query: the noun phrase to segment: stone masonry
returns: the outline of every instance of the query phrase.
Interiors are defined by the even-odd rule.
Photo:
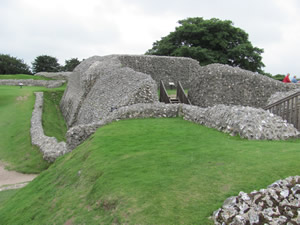
[[[54,137],[49,137],[44,135],[42,124],[43,99],[43,92],[36,92],[35,95],[36,95],[36,99],[33,112],[32,111],[31,126],[30,132],[31,136],[31,141],[33,146],[34,145],[38,147],[43,154],[43,158],[49,162],[53,162],[58,157],[65,154],[66,152],[66,143],[64,142],[60,142],[58,143],[57,139]]]
[[[75,125],[91,123],[104,118],[112,111],[123,106],[139,103],[149,103],[158,102],[157,85],[150,75],[135,71],[132,69],[121,64],[118,56],[107,56],[103,57],[95,56],[83,61],[83,62],[75,68],[72,75],[69,79],[68,85],[60,104],[62,112],[69,128]]]
[[[151,75],[151,76],[156,82],[158,86],[161,79],[168,89],[169,82],[173,82],[176,84],[177,81],[180,81],[184,89],[190,87],[190,77],[196,76],[199,72],[200,67],[199,62],[190,58],[180,57],[159,56],[147,55],[119,55],[118,58],[123,65],[132,69],[136,71]]]
[[[201,107],[207,107],[219,104],[249,106],[257,108],[266,106],[268,100],[271,95],[277,92],[285,92],[299,87],[299,84],[287,84],[262,75],[238,68],[220,64],[211,64],[201,68],[199,73],[192,77],[191,78],[191,86],[188,93],[188,96],[193,105],[197,105]]]
[[[181,116],[186,120],[212,128],[214,128],[231,135],[238,135],[243,138],[255,140],[282,140],[299,137],[299,132],[290,124],[289,124],[280,117],[261,109],[239,106],[231,106],[219,105],[207,108],[203,108],[182,104],[166,104],[162,103],[146,104],[141,103],[123,107],[114,111],[104,119],[94,123],[76,126],[69,129],[66,135],[67,141],[67,149],[70,151],[83,142],[99,128],[107,124],[121,119],[138,118],[149,118],[172,117]]]
[[[41,86],[49,88],[54,88],[62,86],[66,81],[64,80],[42,80],[24,79],[18,79],[20,80],[14,79],[0,79],[0,85],[6,85],[15,86],[19,86],[19,83],[23,83],[24,86]]]
[[[72,74],[72,72],[39,72],[33,75],[36,76],[41,76],[49,78],[58,79],[68,80],[68,79]]]

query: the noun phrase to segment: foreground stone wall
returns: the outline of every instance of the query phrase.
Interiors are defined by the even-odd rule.
[[[39,72],[33,75],[36,76],[41,76],[49,78],[57,79],[61,79],[68,80],[68,79],[72,74],[72,72]]]
[[[121,119],[136,118],[149,118],[172,117],[181,116],[186,120],[212,128],[214,128],[231,135],[238,135],[244,138],[258,140],[282,140],[299,137],[299,132],[290,124],[282,120],[282,118],[261,109],[239,106],[232,106],[219,105],[207,108],[203,108],[182,104],[172,104],[156,103],[154,104],[137,104],[120,108],[111,113],[109,116],[95,123],[85,125],[75,126],[68,130],[67,135],[66,133],[68,151],[70,151],[80,144],[85,140],[99,128],[107,124]]]
[[[42,80],[24,79],[17,80],[15,79],[0,79],[0,85],[6,85],[15,86],[19,86],[19,83],[23,83],[24,86],[41,86],[49,88],[54,88],[62,86],[66,81],[64,80]]]
[[[31,133],[31,143],[39,148],[43,155],[43,158],[49,162],[53,162],[58,157],[65,154],[67,152],[66,149],[66,143],[64,142],[60,142],[58,143],[57,139],[54,137],[49,137],[44,135],[44,133],[42,123],[43,100],[43,92],[35,92],[36,98],[34,109],[32,113],[31,124],[30,135]]]
[[[136,71],[151,75],[151,76],[156,82],[158,86],[161,79],[167,88],[169,88],[168,86],[169,82],[173,82],[176,84],[177,81],[180,81],[183,87],[187,89],[190,87],[190,77],[195,76],[198,74],[200,67],[199,62],[190,58],[178,57],[159,56],[145,55],[119,55],[118,57],[123,66],[129,67]]]
[[[188,96],[193,105],[197,105],[203,107],[207,107],[219,104],[232,105],[238,105],[256,107],[256,108],[265,106],[270,96],[277,92],[285,92],[299,87],[299,84],[286,84],[268,77],[235,67],[219,64],[212,64],[207,66],[201,67],[199,74],[191,77],[191,88],[189,89]]]
[[[68,86],[61,101],[61,109],[67,123],[68,127],[81,124],[92,123],[106,117],[110,112],[117,108],[138,103],[152,103],[158,101],[157,88],[155,81],[151,77],[151,76],[134,70],[121,64],[119,56],[115,55],[103,57],[95,56],[84,61],[74,69],[72,76],[69,79]]]
[[[277,181],[272,184],[266,189],[262,189],[259,191],[254,191],[248,194],[240,191],[239,196],[231,197],[224,201],[223,207],[215,211],[212,217],[216,225],[221,225],[226,224],[230,225],[263,224],[270,224],[279,225],[288,224],[292,225],[300,224],[300,176],[287,177],[286,179]]]

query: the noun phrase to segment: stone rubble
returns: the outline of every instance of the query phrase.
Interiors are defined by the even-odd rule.
[[[251,140],[286,140],[286,139],[299,137],[299,132],[295,129],[293,125],[288,123],[280,117],[262,109],[240,106],[236,106],[217,105],[199,110],[199,107],[193,106],[185,107],[189,111],[183,111],[184,119],[189,120],[202,125],[227,133],[233,136],[239,135],[240,137]]]
[[[60,142],[58,143],[57,139],[54,137],[49,137],[44,135],[44,133],[42,125],[42,121],[43,99],[43,92],[35,92],[36,98],[34,109],[32,113],[31,124],[30,135],[31,133],[31,139],[32,145],[38,146],[40,150],[43,154],[43,158],[49,162],[53,162],[58,157],[65,154],[66,152],[66,143],[64,142]]]
[[[231,197],[225,200],[222,207],[214,212],[212,218],[214,221],[215,225],[235,225],[258,224],[280,225],[282,224],[295,225],[300,224],[300,176],[292,176],[283,180],[279,180],[268,186],[268,189],[263,189],[249,193],[240,192],[238,196]]]
[[[0,79],[0,85],[6,85],[15,86],[19,86],[20,83],[23,83],[23,86],[41,86],[49,88],[56,88],[62,86],[62,85],[67,82],[64,80],[42,80],[24,79],[18,79],[20,80],[14,79]]]

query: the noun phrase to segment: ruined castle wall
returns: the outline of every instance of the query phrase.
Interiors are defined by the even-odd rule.
[[[249,106],[258,108],[266,105],[268,100],[271,95],[277,92],[285,92],[299,87],[299,84],[287,84],[262,75],[238,68],[220,64],[212,64],[200,68],[200,72],[191,78],[191,88],[189,89],[188,96],[192,103],[192,104],[204,107],[212,106],[217,104]]]
[[[123,66],[129,67],[136,71],[151,75],[151,76],[156,82],[158,86],[161,79],[167,88],[170,81],[175,83],[178,81],[180,81],[184,88],[188,89],[190,86],[190,77],[197,75],[200,67],[199,62],[195,60],[190,58],[178,57],[158,56],[146,55],[119,55],[118,57]]]
[[[69,127],[76,125],[89,123],[97,121],[106,116],[110,111],[123,106],[139,103],[152,103],[158,101],[157,88],[155,81],[151,77],[150,75],[135,71],[132,69],[121,64],[117,55],[113,55],[104,57],[96,56],[89,58],[76,67],[72,75],[69,79],[68,86],[60,104],[62,111],[68,126]]]
[[[14,79],[0,79],[0,85],[18,86],[19,86],[20,83],[23,83],[24,86],[41,86],[49,88],[54,88],[62,86],[66,81],[64,80],[42,80],[24,79],[18,79],[20,80]]]

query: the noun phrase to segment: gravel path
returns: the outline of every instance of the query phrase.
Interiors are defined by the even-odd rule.
[[[0,191],[9,189],[13,189],[20,188],[24,186],[30,181],[34,179],[37,175],[35,174],[24,174],[13,171],[9,171],[5,170],[5,165],[4,163],[0,161]]]

